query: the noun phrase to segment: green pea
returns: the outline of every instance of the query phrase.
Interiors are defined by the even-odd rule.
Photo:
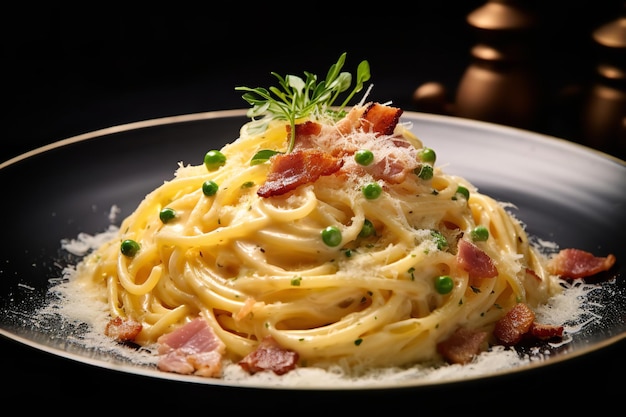
[[[374,226],[372,222],[370,220],[366,219],[365,219],[361,230],[359,233],[359,237],[368,237],[374,235],[375,235],[376,231]]]
[[[362,192],[366,199],[370,200],[377,199],[382,193],[382,188],[379,183],[374,182],[370,183],[363,187]]]
[[[479,225],[474,228],[470,233],[472,240],[477,241],[484,241],[488,240],[489,236],[489,231],[485,226],[481,225]]]
[[[369,150],[365,149],[360,149],[362,150],[358,150],[354,155],[354,158],[357,163],[364,166],[370,165],[373,161],[374,157],[373,153]]]
[[[321,235],[323,241],[327,246],[334,247],[338,246],[342,240],[342,236],[341,232],[339,228],[335,226],[329,226],[322,230]]]
[[[120,248],[122,254],[128,257],[134,257],[140,249],[140,246],[136,241],[129,239],[122,241]]]
[[[417,168],[413,171],[418,175],[418,177],[424,180],[427,180],[432,179],[433,175],[434,175],[434,171],[432,166],[427,164],[424,164]]]
[[[164,223],[167,223],[172,220],[176,217],[176,212],[174,209],[168,208],[163,208],[159,213],[160,220]]]
[[[469,200],[470,195],[469,190],[465,187],[460,185],[457,187],[456,194],[460,194],[465,197],[466,200]],[[452,198],[456,200],[456,196]]]
[[[202,188],[203,193],[207,196],[212,196],[216,194],[218,190],[219,187],[217,183],[212,180],[208,180],[203,183]]]
[[[221,151],[217,150],[210,150],[205,154],[204,159],[204,163],[206,167],[209,171],[213,171],[224,165],[226,161],[226,157]]]
[[[424,162],[430,163],[432,165],[436,160],[436,154],[434,150],[430,148],[421,148],[423,149],[419,150],[418,155],[421,161]]]
[[[451,277],[447,275],[442,275],[444,276],[439,276],[435,278],[435,288],[438,293],[444,295],[442,294],[447,294],[452,291],[453,287],[454,287],[454,283]]]

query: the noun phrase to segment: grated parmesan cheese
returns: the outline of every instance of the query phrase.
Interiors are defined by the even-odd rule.
[[[495,346],[488,351],[482,353],[467,365],[429,364],[420,364],[404,369],[394,368],[378,369],[355,378],[344,373],[339,367],[326,370],[315,368],[298,368],[286,374],[278,376],[271,372],[262,372],[250,375],[235,363],[224,363],[221,383],[243,385],[309,388],[321,386],[334,388],[382,386],[390,384],[423,384],[489,376],[504,371],[526,366],[551,356],[551,350],[543,348],[533,348],[528,354],[521,354],[513,349],[508,349],[502,346]],[[102,331],[109,319],[108,307],[105,301],[96,294],[90,294],[74,285],[69,285],[76,273],[76,265],[69,265],[63,270],[62,277],[51,280],[56,298],[37,312],[38,321],[59,314],[70,323],[87,325],[87,330],[68,337],[66,342],[121,359],[133,366],[155,369],[157,360],[156,346],[147,346],[140,349],[133,349],[115,342]],[[604,306],[586,302],[590,293],[598,289],[598,285],[586,284],[582,281],[569,284],[563,282],[564,290],[548,300],[547,304],[538,306],[535,310],[537,320],[545,324],[564,325],[564,340],[549,346],[558,347],[571,341],[571,335],[575,334],[600,317],[596,311],[601,310]],[[118,227],[112,224],[104,231],[94,235],[81,233],[74,239],[66,239],[61,242],[62,248],[75,255],[83,256],[110,239],[117,233]],[[536,243],[544,253],[555,250],[556,246],[548,241]],[[165,378],[188,378],[166,373],[158,373]],[[114,205],[109,218],[114,219],[119,211]],[[198,377],[187,377],[193,380]]]

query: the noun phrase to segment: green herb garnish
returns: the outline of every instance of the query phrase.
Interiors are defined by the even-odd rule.
[[[370,80],[370,69],[368,61],[362,61],[358,66],[355,86],[337,110],[331,108],[341,93],[347,91],[352,83],[352,75],[348,72],[341,72],[346,58],[345,51],[336,63],[331,66],[327,74],[326,79],[319,82],[316,75],[305,71],[305,79],[295,75],[287,75],[283,77],[274,72],[270,73],[278,79],[281,88],[273,86],[268,89],[261,87],[253,88],[241,86],[234,89],[247,92],[241,97],[253,106],[248,110],[247,116],[251,118],[266,116],[274,119],[285,120],[289,122],[291,130],[287,153],[291,152],[295,145],[295,125],[297,120],[315,114],[321,115],[326,114],[337,120],[343,116],[343,110],[353,96],[362,90],[364,82]],[[265,158],[252,158],[260,161]],[[264,150],[260,152],[268,152]]]
[[[280,153],[280,152],[272,150],[268,150],[266,149],[258,152],[254,155],[250,162],[251,166],[260,164],[265,162],[274,155]]]
[[[445,250],[449,245],[447,240],[444,235],[440,232],[435,230],[431,230],[431,236],[436,244],[438,249],[441,250]]]

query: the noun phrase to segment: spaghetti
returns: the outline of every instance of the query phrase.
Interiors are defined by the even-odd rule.
[[[477,341],[472,354],[494,341],[494,327],[511,310],[522,303],[531,310],[562,290],[559,276],[549,273],[546,260],[530,243],[523,226],[501,203],[483,194],[466,179],[448,174],[435,165],[436,153],[411,132],[411,126],[401,122],[402,110],[385,104],[360,102],[347,113],[316,111],[292,119],[270,116],[252,120],[241,127],[239,138],[219,149],[208,152],[203,165],[179,165],[174,177],[147,195],[132,214],[123,220],[116,237],[85,257],[77,268],[76,283],[94,292],[108,307],[112,320],[104,331],[112,337],[142,345],[169,345],[161,353],[183,352],[182,367],[163,365],[163,370],[219,377],[221,361],[238,362],[250,372],[266,369],[285,372],[298,366],[328,368],[339,366],[354,374],[366,368],[400,366],[441,359],[449,351],[441,347],[465,333],[465,339]],[[172,346],[171,335],[204,324],[209,331],[202,338],[204,348],[187,356],[190,346]],[[288,361],[287,366],[261,365],[254,355],[260,348],[280,351],[279,359]]]
[[[248,355],[264,337],[271,336],[281,347],[298,352],[301,361],[309,366],[328,366],[342,361],[351,366],[392,366],[437,358],[437,345],[460,327],[487,330],[518,301],[534,305],[544,302],[560,288],[543,267],[520,223],[510,216],[501,204],[477,191],[469,182],[434,168],[431,179],[423,179],[414,172],[429,164],[419,161],[420,141],[400,123],[389,137],[359,128],[340,135],[335,125],[324,125],[316,146],[332,137],[333,151],[341,150],[344,163],[340,170],[278,196],[261,197],[256,193],[267,180],[270,163],[250,165],[250,161],[260,149],[285,147],[286,123],[274,122],[263,134],[251,134],[250,124],[243,127],[239,139],[220,150],[227,160],[219,169],[210,172],[204,165],[179,167],[174,178],[150,193],[121,225],[119,236],[88,256],[79,267],[79,278],[107,299],[112,317],[131,319],[143,325],[134,340],[137,344],[155,343],[160,337],[201,314],[226,347],[227,356],[234,360]],[[492,260],[498,275],[491,277],[473,277],[459,265],[457,241],[469,239],[479,225],[488,231],[488,239],[472,243]],[[410,172],[400,181],[385,181],[390,166],[404,158],[411,161]],[[354,162],[355,149],[373,149],[374,162],[367,167]],[[324,242],[323,231],[330,227],[339,233],[341,243],[333,247]],[[124,255],[119,246],[128,239],[138,243],[140,250],[133,256]],[[541,278],[539,288],[527,288],[526,269],[531,269]],[[448,293],[442,293],[435,280],[446,276],[454,284]],[[364,190],[373,183],[383,190],[377,198],[365,195]],[[216,193],[208,197],[202,190],[207,181],[220,185]],[[166,208],[176,215],[164,223],[159,214]],[[352,112],[363,113],[362,106]]]

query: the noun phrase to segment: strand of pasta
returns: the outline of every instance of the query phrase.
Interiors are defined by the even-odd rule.
[[[283,347],[297,351],[305,362],[329,366],[336,363],[394,365],[434,358],[437,345],[460,326],[488,329],[513,303],[529,298],[525,267],[535,270],[541,278],[547,277],[538,255],[530,245],[523,227],[495,200],[481,193],[464,178],[444,174],[438,167],[429,184],[413,176],[400,184],[384,184],[384,193],[376,200],[367,200],[359,188],[373,177],[325,176],[282,197],[261,199],[254,190],[267,179],[268,164],[250,165],[251,157],[261,149],[280,149],[285,146],[285,123],[272,123],[264,134],[255,134],[252,124],[243,126],[239,139],[221,148],[228,160],[221,169],[208,172],[204,166],[180,166],[174,178],[152,191],[122,223],[119,236],[89,257],[90,283],[104,288],[111,316],[132,317],[144,324],[138,343],[154,342],[162,335],[202,314],[235,360],[251,352],[263,337],[270,335]],[[470,280],[466,271],[460,269],[454,251],[439,250],[430,233],[448,224],[459,228],[449,236],[468,234],[477,224],[489,227],[489,240],[477,243],[497,264],[498,277]],[[326,225],[339,227],[343,242],[337,247],[326,246],[319,235]],[[123,239],[137,239],[142,249],[131,259],[121,254],[118,246]],[[441,295],[435,288],[434,277],[447,274],[455,278],[452,292]],[[164,224],[159,218],[159,211],[166,206],[176,210],[176,221]],[[375,224],[376,237],[362,239],[359,235],[366,220]],[[209,180],[217,182],[220,192],[206,197],[201,186]],[[460,184],[472,191],[469,202],[457,195]],[[345,137],[346,145],[353,146],[357,137]],[[534,290],[534,296],[538,301],[544,293]]]

